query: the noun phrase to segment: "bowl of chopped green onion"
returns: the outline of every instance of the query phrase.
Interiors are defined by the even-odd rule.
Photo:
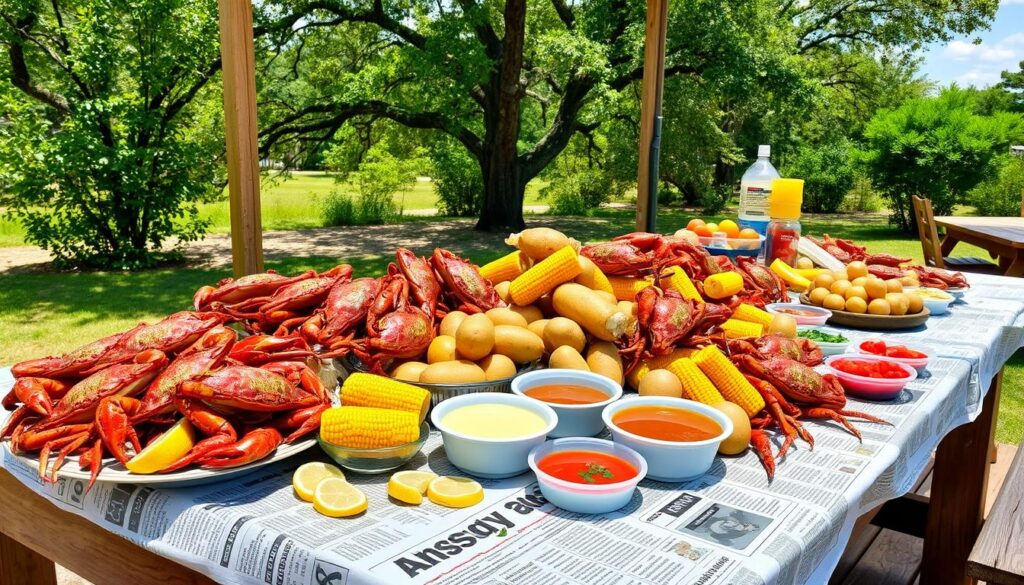
[[[823,327],[807,327],[803,328],[798,328],[797,336],[814,341],[818,345],[824,357],[845,353],[849,345],[850,340],[841,334],[839,330]]]

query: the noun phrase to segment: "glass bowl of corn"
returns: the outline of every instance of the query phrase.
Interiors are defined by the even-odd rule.
[[[414,440],[390,446],[360,448],[343,445],[327,440],[323,428],[318,436],[318,441],[323,451],[338,464],[346,469],[357,473],[368,474],[382,473],[394,470],[406,464],[418,454],[429,436],[430,428],[426,421],[419,424],[419,436]]]

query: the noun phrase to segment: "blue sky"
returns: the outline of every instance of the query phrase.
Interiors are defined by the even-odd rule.
[[[999,81],[999,73],[1003,70],[1017,70],[1019,61],[1024,60],[1024,0],[1001,0],[999,10],[989,30],[980,31],[969,37],[958,37],[947,43],[938,43],[931,45],[925,50],[922,71],[929,78],[944,86],[955,81],[962,86],[973,85],[979,87],[986,87]],[[981,39],[981,44],[974,44],[974,39]]]

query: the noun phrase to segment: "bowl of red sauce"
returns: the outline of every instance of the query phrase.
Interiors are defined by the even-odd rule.
[[[615,442],[634,449],[644,457],[648,465],[648,477],[664,482],[678,482],[700,476],[711,468],[720,443],[733,433],[733,425],[730,419],[717,409],[694,401],[670,397],[645,396],[629,398],[615,402],[605,407],[602,416]]]
[[[926,367],[930,358],[929,354],[921,348],[897,343],[889,342],[879,339],[868,339],[856,344],[856,351],[861,354],[883,356],[911,366],[920,374]]]
[[[848,394],[875,400],[890,400],[896,397],[906,385],[917,377],[917,370],[911,366],[887,357],[874,355],[843,354],[827,357],[825,363],[839,380]]]
[[[548,437],[585,437],[600,434],[606,427],[601,415],[604,407],[622,397],[622,386],[605,376],[584,371],[567,369],[545,369],[526,373],[515,378],[511,385],[512,392],[543,403],[556,411],[558,422],[554,429],[548,433]]]
[[[574,437],[550,440],[532,449],[528,457],[528,464],[537,476],[541,492],[548,501],[562,509],[578,513],[595,514],[611,512],[622,508],[632,499],[636,486],[647,474],[647,463],[641,455],[631,448],[603,439]]]

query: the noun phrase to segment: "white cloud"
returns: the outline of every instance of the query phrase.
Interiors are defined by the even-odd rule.
[[[993,45],[975,44],[955,39],[946,46],[945,53],[949,58],[959,61],[977,60],[985,62],[1001,62],[1014,59],[1016,53],[1014,49],[1005,45],[1005,40]]]
[[[1024,5],[1024,0],[1000,0],[1000,6],[1019,5]]]
[[[977,67],[969,70],[956,78],[956,82],[962,86],[972,85],[978,87],[985,87],[996,84],[1000,81],[1000,69],[997,68]]]

